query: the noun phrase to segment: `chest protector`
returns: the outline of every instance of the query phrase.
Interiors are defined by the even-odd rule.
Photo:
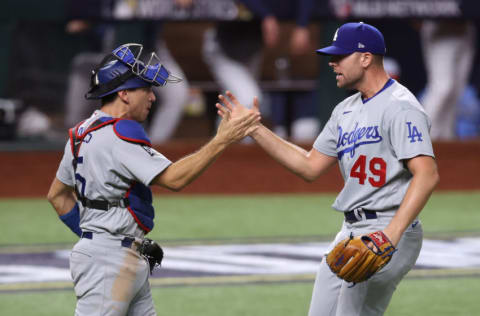
[[[107,211],[113,207],[126,207],[140,228],[147,233],[153,229],[154,225],[154,209],[152,205],[152,193],[150,188],[141,183],[133,180],[124,197],[119,201],[110,202],[105,200],[91,200],[82,195],[75,183],[75,191],[78,200],[86,207]],[[120,139],[133,143],[151,147],[151,144],[141,125],[135,121],[108,117],[102,117],[95,121],[86,128],[81,127],[83,121],[69,131],[70,142],[73,156],[72,164],[76,175],[77,166],[82,157],[78,157],[80,147],[86,135],[105,126],[113,124],[113,129],[115,133]]]

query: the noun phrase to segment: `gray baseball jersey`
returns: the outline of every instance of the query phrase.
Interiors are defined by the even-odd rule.
[[[154,177],[160,173],[171,164],[170,160],[152,148],[120,139],[115,133],[112,124],[91,132],[86,136],[80,148],[78,156],[82,158],[75,172],[72,166],[73,157],[70,142],[67,142],[64,154],[56,175],[59,180],[69,186],[74,186],[76,181],[83,195],[88,199],[97,200],[117,201],[123,198],[131,185],[132,181],[136,181],[148,186]],[[89,209],[87,213],[80,204],[80,227],[82,231],[101,232],[142,238],[144,233],[138,226],[132,215],[123,207],[117,207],[106,212],[101,210]],[[77,128],[82,131],[99,118],[109,116],[98,109]]]
[[[151,193],[148,187],[153,178],[163,171],[171,164],[169,160],[149,146],[141,144],[150,144],[142,128],[135,121],[111,119],[105,112],[98,110],[71,132],[71,137],[65,148],[65,152],[56,175],[59,180],[68,186],[75,187],[83,200],[117,202],[128,196],[129,205],[112,207],[107,210],[84,207],[82,203],[78,203],[80,211],[80,227],[83,231],[82,238],[74,245],[70,258],[70,268],[77,300],[75,315],[85,316],[94,314],[111,315],[156,315],[151,295],[148,279],[150,268],[148,263],[138,250],[146,231],[153,228],[153,209],[150,209]],[[75,159],[76,169],[73,165],[74,158],[72,152],[78,149]],[[71,142],[80,139],[81,143],[72,147]],[[145,216],[149,220],[142,220],[141,216]]]
[[[360,93],[356,93],[336,106],[329,120],[313,145],[316,150],[324,154],[337,157],[345,185],[333,204],[333,208],[339,211],[345,212],[360,208],[379,211],[397,209],[403,199],[413,174],[405,167],[403,160],[421,155],[434,156],[429,134],[430,124],[429,120],[418,101],[409,90],[391,78],[383,89],[373,97],[367,100],[362,100]]]
[[[403,160],[422,155],[434,156],[429,135],[429,120],[416,99],[406,88],[391,78],[386,85],[374,97],[362,101],[360,93],[356,93],[339,104],[314,144],[314,148],[324,154],[337,157],[345,185],[333,205],[336,210],[345,212],[361,208],[378,211],[375,219],[366,219],[351,223],[344,221],[341,229],[330,246],[329,250],[342,240],[352,235],[357,236],[384,229],[390,223],[403,199],[412,177]],[[308,316],[331,315],[340,315],[363,316],[383,315],[398,284],[405,275],[414,265],[421,249],[423,232],[420,221],[415,220],[403,234],[397,246],[397,251],[388,265],[367,281],[354,286],[336,277],[323,259],[317,274]]]

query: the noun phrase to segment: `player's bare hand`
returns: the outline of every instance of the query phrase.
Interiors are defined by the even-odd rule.
[[[243,115],[248,112],[252,111],[260,115],[259,106],[259,102],[257,97],[254,97],[253,104],[253,108],[249,109],[240,103],[233,93],[226,91],[226,96],[222,95],[218,96],[220,103],[216,104],[218,116],[224,117],[226,112],[230,112],[233,118]]]
[[[222,119],[218,128],[217,133],[217,137],[223,142],[229,144],[240,140],[247,136],[256,129],[256,125],[260,120],[260,116],[252,112],[246,114],[235,118],[231,118],[231,114],[228,112]]]
[[[390,227],[388,225],[383,231],[383,232],[385,235],[391,242],[395,247],[397,246],[400,240],[402,235],[400,234],[395,234],[394,232],[390,231]]]
[[[231,92],[227,91],[226,94],[228,98],[222,95],[219,96],[219,101],[223,104],[217,103],[216,105],[218,112],[222,119],[217,132],[217,135],[228,141],[229,143],[237,141],[248,135],[257,129],[261,118],[258,108],[258,99],[255,97],[253,109],[249,109],[242,105]]]

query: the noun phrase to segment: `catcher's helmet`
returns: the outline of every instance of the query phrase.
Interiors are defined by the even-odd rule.
[[[152,64],[155,60],[159,61],[156,54],[152,52],[148,61],[146,64],[139,59],[143,49],[143,46],[139,44],[124,44],[114,50],[111,54],[107,55],[96,69],[92,70],[90,89],[85,96],[88,99],[98,99],[122,90],[138,88],[149,86],[165,86],[167,82],[174,83],[181,81],[181,79],[170,74],[168,70],[159,62]],[[136,51],[136,56],[132,51]]]

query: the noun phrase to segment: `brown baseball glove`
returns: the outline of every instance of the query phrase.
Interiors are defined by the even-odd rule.
[[[348,282],[359,283],[368,279],[383,267],[391,260],[392,256],[396,249],[387,237],[382,231],[377,231],[372,233],[354,238],[353,235],[343,240],[335,246],[333,250],[329,252],[326,258],[328,266],[338,277]]]

